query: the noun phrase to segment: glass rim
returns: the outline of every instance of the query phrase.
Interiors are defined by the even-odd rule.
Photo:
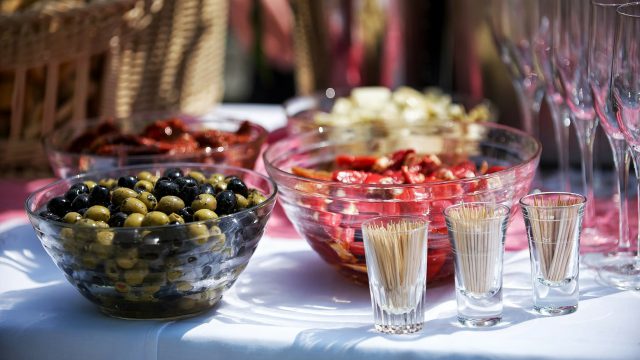
[[[634,18],[640,18],[640,2],[632,2],[624,4],[618,6],[616,11],[619,16],[624,16]],[[639,10],[637,14],[634,14],[624,11],[629,8],[636,8]]]
[[[473,206],[488,206],[494,209],[499,209],[505,211],[505,213],[486,217],[486,218],[475,220],[473,221],[485,221],[498,219],[509,216],[511,210],[510,207],[501,203],[493,202],[461,202],[456,204],[451,205],[444,209],[443,214],[445,218],[449,218],[449,213],[452,211],[464,206],[472,205]]]
[[[568,192],[538,192],[540,193],[529,194],[522,197],[519,201],[520,206],[526,208],[541,208],[545,209],[564,208],[570,208],[584,206],[587,201],[587,199],[584,195],[576,193]],[[532,198],[538,196],[542,196],[545,195],[568,195],[580,199],[580,202],[570,205],[555,205],[549,206],[528,204],[524,203],[525,199]]]
[[[394,215],[386,216],[378,216],[365,220],[361,224],[361,228],[363,229],[377,221],[382,221],[386,222],[388,220],[413,220],[421,225],[411,230],[404,231],[400,231],[397,233],[402,233],[411,232],[427,227],[427,229],[430,224],[432,222],[425,217],[416,215]]]
[[[623,5],[629,4],[630,3],[623,0],[613,0],[612,2],[608,2],[600,0],[591,0],[591,4],[595,6],[606,7],[615,7],[617,8]]]

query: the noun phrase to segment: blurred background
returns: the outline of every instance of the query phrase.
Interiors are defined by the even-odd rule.
[[[29,171],[28,167],[46,166],[46,160],[39,147],[42,135],[66,122],[97,116],[125,116],[138,111],[176,110],[198,113],[209,111],[218,103],[258,103],[279,104],[297,94],[307,94],[320,89],[372,85],[425,87],[436,86],[449,93],[463,95],[476,99],[489,98],[498,109],[500,123],[521,127],[518,104],[507,70],[500,59],[487,24],[487,1],[461,0],[324,0],[0,0],[0,154],[0,171]],[[556,161],[551,121],[545,103],[538,123],[543,147],[542,168],[554,170]],[[596,169],[611,173],[610,151],[603,134],[598,133],[595,150]],[[573,166],[579,168],[579,152],[572,132],[570,152]]]

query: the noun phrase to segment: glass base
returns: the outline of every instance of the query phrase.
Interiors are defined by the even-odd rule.
[[[613,287],[625,290],[633,290],[640,291],[640,257],[622,256],[617,256],[605,260],[598,269],[598,273],[600,280]]]
[[[375,329],[379,332],[389,334],[408,334],[415,333],[423,329],[423,323],[417,323],[415,324],[393,325],[387,325],[375,324]]]
[[[584,227],[581,234],[580,243],[580,254],[591,253],[603,253],[615,251],[617,244],[617,238],[615,236],[595,227],[590,228]]]
[[[573,313],[577,311],[578,305],[570,305],[572,306],[550,307],[542,307],[534,306],[535,311],[542,315],[553,316],[564,315]]]
[[[497,324],[501,321],[501,317],[483,318],[467,318],[458,316],[458,321],[463,325],[470,327],[484,327],[493,326]]]

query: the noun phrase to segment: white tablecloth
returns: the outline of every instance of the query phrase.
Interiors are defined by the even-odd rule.
[[[504,321],[500,326],[484,329],[467,329],[456,324],[455,299],[452,284],[427,289],[426,327],[420,334],[403,336],[381,335],[372,330],[372,312],[367,288],[352,284],[327,265],[302,241],[264,238],[248,267],[217,308],[205,314],[181,321],[127,321],[106,317],[69,285],[41,247],[30,225],[21,220],[5,221],[0,227],[0,359],[206,359],[365,359],[414,358],[569,359],[640,359],[640,293],[624,292],[602,286],[594,280],[592,270],[581,269],[579,310],[574,314],[557,317],[541,317],[532,312],[528,257],[526,251],[506,253],[504,280]]]
[[[104,316],[69,284],[41,247],[31,227],[24,218],[16,217],[0,222],[0,359],[257,359],[380,359],[403,358],[564,359],[640,359],[640,293],[618,291],[599,284],[591,270],[581,268],[579,311],[560,317],[541,317],[532,312],[528,254],[524,251],[508,253],[505,260],[504,287],[504,321],[500,326],[484,329],[467,329],[456,324],[455,299],[452,284],[428,289],[425,329],[420,334],[400,336],[382,335],[372,330],[372,312],[367,288],[352,284],[323,262],[304,241],[264,237],[246,270],[216,309],[193,318],[171,322],[118,320]],[[281,110],[271,106],[224,105],[216,112],[245,116],[260,122],[271,130],[283,125]]]

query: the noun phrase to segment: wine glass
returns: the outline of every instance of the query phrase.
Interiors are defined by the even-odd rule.
[[[533,52],[531,44],[532,19],[530,15],[533,10],[534,2],[529,0],[491,0],[489,10],[489,20],[492,34],[502,61],[507,67],[517,94],[522,115],[524,131],[537,137],[538,133],[538,125],[533,123],[538,117],[543,93],[541,82],[535,70],[533,59]]]
[[[616,239],[597,227],[595,212],[596,208],[593,187],[593,146],[595,134],[598,124],[588,80],[588,50],[590,22],[590,1],[578,0],[556,0],[556,5],[552,47],[554,65],[559,77],[566,103],[570,112],[572,122],[575,127],[581,153],[582,178],[584,190],[584,194],[588,200],[585,211],[581,241],[581,252],[595,252],[610,251],[615,245]]]
[[[617,8],[617,21],[613,52],[613,61],[611,75],[611,93],[613,108],[619,125],[623,135],[631,149],[634,160],[636,177],[640,179],[640,36],[640,2],[624,4]],[[618,288],[640,290],[640,241],[637,242],[638,250],[634,256],[618,259],[610,265],[625,270],[620,274],[612,272],[616,275],[611,279]],[[607,267],[602,267],[599,272],[602,275],[610,276]],[[640,208],[640,181],[638,181],[638,194],[639,200],[638,205]]]
[[[628,205],[626,195],[630,157],[627,148],[627,143],[618,125],[609,94],[611,89],[611,69],[613,58],[613,52],[616,18],[616,10],[619,6],[629,2],[622,0],[591,0],[591,26],[589,42],[589,55],[588,74],[595,110],[612,149],[617,177],[618,213],[619,217],[618,230],[618,245],[617,252],[610,258],[594,260],[593,265],[597,267],[607,266],[606,274],[601,272],[603,281],[610,283],[621,273],[627,270],[623,267],[617,267],[610,264],[617,261],[616,257],[625,257],[630,249]]]
[[[550,112],[553,124],[560,176],[560,185],[562,191],[570,192],[569,163],[569,134],[570,118],[568,110],[565,105],[564,97],[561,93],[562,88],[553,63],[552,45],[553,37],[553,26],[555,18],[556,0],[539,0],[533,3],[538,7],[529,14],[534,18],[533,25],[533,48],[534,60],[539,76],[543,79],[545,96]]]

